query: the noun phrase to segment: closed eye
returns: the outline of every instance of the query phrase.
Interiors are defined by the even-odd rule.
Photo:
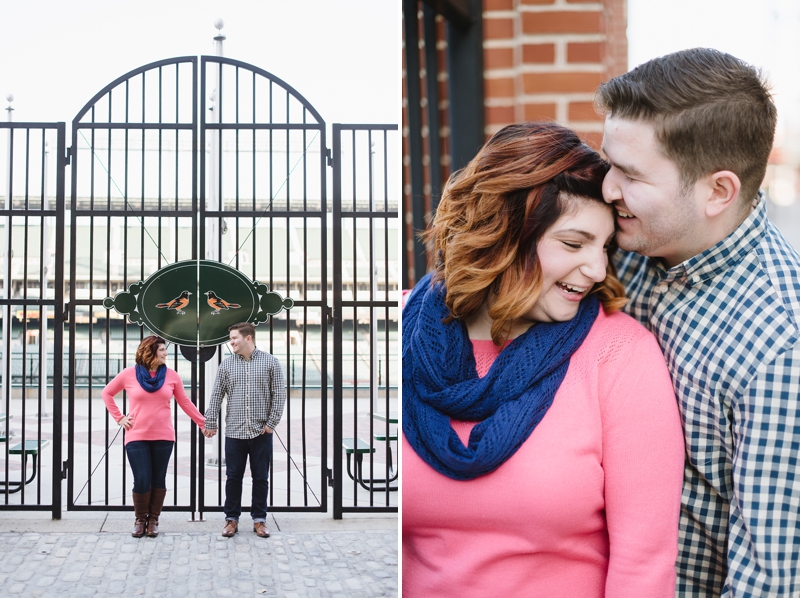
[[[563,244],[573,249],[579,249],[581,248],[581,244],[571,243],[564,241],[562,241]]]

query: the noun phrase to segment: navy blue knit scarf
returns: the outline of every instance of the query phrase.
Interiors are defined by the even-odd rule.
[[[157,368],[155,377],[151,377],[149,371],[144,367],[137,364],[135,366],[136,378],[142,388],[148,392],[156,392],[162,387],[165,381],[167,370],[166,365],[162,364]]]
[[[430,273],[421,280],[411,294],[403,312],[402,355],[403,373],[402,418],[405,437],[418,455],[438,472],[457,480],[470,480],[494,471],[514,454],[530,435],[548,410],[567,371],[570,357],[585,339],[598,314],[600,301],[593,294],[582,301],[577,316],[568,322],[537,323],[511,342],[497,357],[486,376],[479,379],[471,343],[464,324],[458,319],[444,325],[441,321],[450,314],[444,302],[443,284],[432,285]],[[451,419],[480,422],[472,430],[466,447],[449,423]]]

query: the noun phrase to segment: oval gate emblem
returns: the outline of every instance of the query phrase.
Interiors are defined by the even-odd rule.
[[[223,263],[206,260],[191,260],[171,264],[159,270],[145,280],[132,284],[129,289],[103,300],[103,306],[128,316],[130,322],[146,326],[154,333],[175,344],[190,346],[214,346],[227,342],[229,336],[228,329],[233,324],[246,321],[256,325],[267,321],[269,317],[293,306],[293,300],[271,291],[266,285],[249,279],[239,271]]]

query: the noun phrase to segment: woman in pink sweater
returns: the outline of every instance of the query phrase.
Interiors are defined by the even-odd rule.
[[[626,299],[608,259],[615,233],[613,209],[602,200],[601,185],[608,166],[571,131],[553,123],[525,123],[506,127],[493,136],[467,167],[450,178],[427,237],[438,256],[435,272],[424,277],[410,294],[403,312],[403,595],[410,597],[524,596],[665,598],[673,596],[684,448],[677,405],[664,359],[654,337],[634,320],[618,311]]]
[[[124,369],[102,391],[103,400],[110,414],[119,425],[125,428],[125,448],[134,478],[132,494],[135,513],[133,537],[157,536],[159,518],[166,492],[166,473],[173,448],[175,437],[171,416],[171,400],[173,396],[183,411],[202,429],[204,422],[204,417],[186,395],[179,374],[166,366],[167,353],[166,340],[154,335],[145,338],[138,347],[134,366]],[[113,397],[123,390],[127,392],[130,408],[128,415],[122,415]]]

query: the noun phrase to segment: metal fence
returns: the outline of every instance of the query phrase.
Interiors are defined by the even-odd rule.
[[[6,476],[37,466],[36,497],[24,483],[19,493],[5,492],[3,509],[47,508],[60,517],[62,480],[66,478],[68,510],[129,510],[131,481],[119,431],[99,399],[108,379],[133,362],[136,345],[149,331],[125,324],[120,315],[103,308],[103,301],[175,261],[207,259],[224,262],[295,301],[294,307],[258,327],[257,344],[277,357],[286,371],[288,399],[276,440],[270,487],[270,509],[328,511],[328,487],[334,487],[334,517],[341,517],[342,507],[397,509],[395,488],[351,484],[344,493],[342,434],[344,418],[366,430],[381,408],[386,416],[397,409],[399,290],[399,133],[396,125],[333,125],[334,152],[327,147],[327,125],[313,107],[287,83],[255,66],[222,57],[181,57],[148,64],[117,78],[88,101],[71,123],[71,145],[66,147],[66,124],[7,124],[14,162],[2,229],[5,246],[2,313],[5,356],[0,374],[6,411],[0,418],[8,438],[46,442],[30,460],[5,450]],[[204,513],[222,510],[223,464],[222,433],[209,443],[189,420],[176,412],[173,417],[176,437],[166,509]],[[227,352],[220,348],[208,362],[188,361],[172,346],[168,365],[180,373],[192,402],[204,411],[216,367]],[[17,149],[22,136],[28,142],[38,129],[57,131],[49,146],[56,159],[50,175],[19,163],[50,163],[34,151]],[[370,437],[369,471],[394,471],[390,442]],[[334,171],[333,202],[328,200],[328,168]],[[70,168],[70,197],[67,205],[63,184]],[[20,180],[40,192],[17,193]],[[396,424],[389,421],[386,438],[396,438]],[[345,163],[352,177],[336,176]],[[62,417],[62,393],[66,394],[66,418]],[[342,141],[342,131],[350,131],[350,141]],[[68,457],[62,461],[62,438]],[[118,397],[124,411],[128,398]]]

